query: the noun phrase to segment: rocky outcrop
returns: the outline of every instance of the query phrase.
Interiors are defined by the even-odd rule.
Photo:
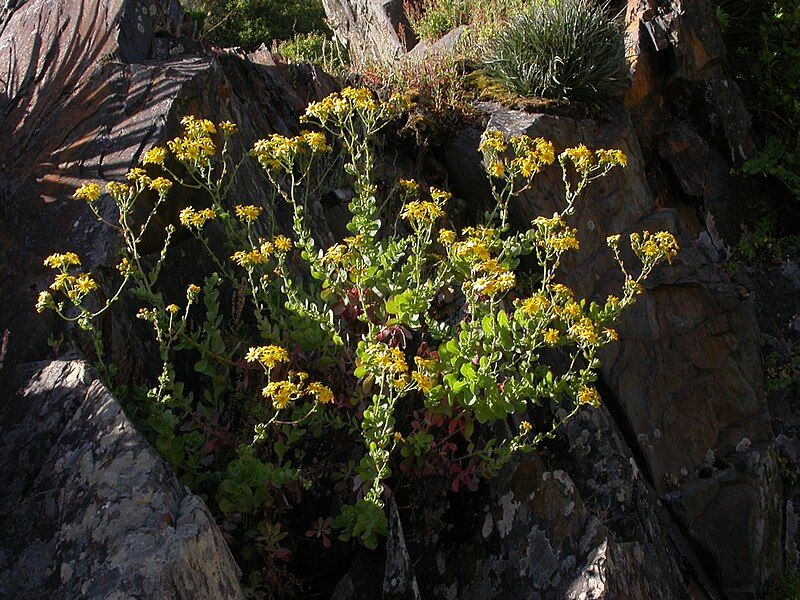
[[[323,0],[323,4],[329,22],[339,40],[347,46],[352,60],[359,64],[367,64],[373,61],[393,61],[413,46],[415,37],[406,17],[402,0]]]
[[[574,223],[579,223],[581,250],[563,266],[563,279],[585,297],[601,299],[619,289],[621,278],[604,241],[610,233],[667,229],[678,235],[683,250],[674,264],[655,273],[647,283],[647,293],[619,326],[621,341],[605,354],[603,362],[604,395],[649,487],[659,494],[691,540],[702,547],[704,558],[715,558],[708,580],[732,597],[751,597],[768,580],[771,568],[780,558],[779,474],[771,446],[772,433],[764,400],[759,332],[752,305],[696,245],[675,211],[659,210],[650,192],[642,155],[632,123],[623,114],[611,123],[523,113],[486,105],[491,114],[487,128],[555,140],[559,150],[584,141],[591,147],[619,147],[630,157],[628,167],[594,184],[579,202]],[[462,173],[480,173],[477,143],[480,131],[464,131],[445,152],[454,189],[480,212],[487,197],[485,180],[461,177]],[[521,224],[559,209],[563,194],[560,176],[555,169],[542,175],[530,193],[514,209],[512,216]],[[615,487],[624,496],[624,478]],[[735,531],[726,524],[739,522]],[[650,500],[647,510],[655,512]]]
[[[84,362],[67,358],[31,366],[35,372],[17,394],[6,401],[2,409],[2,455],[0,459],[0,483],[4,490],[0,503],[3,525],[0,535],[0,596],[8,598],[82,598],[93,599],[126,598],[204,598],[224,600],[243,597],[238,584],[239,571],[205,503],[179,483],[167,465],[133,427],[117,402]]]
[[[48,356],[47,338],[62,324],[34,313],[35,297],[53,275],[41,266],[43,257],[55,251],[76,251],[86,267],[103,281],[112,278],[117,240],[95,221],[87,207],[69,198],[77,183],[87,180],[119,180],[147,149],[178,134],[181,116],[191,114],[241,123],[244,147],[271,132],[296,133],[299,129],[298,114],[310,100],[326,95],[332,88],[331,79],[309,66],[283,69],[265,49],[249,55],[232,50],[200,55],[185,54],[197,44],[181,35],[188,30],[178,4],[169,0],[57,0],[7,4],[0,15],[0,207],[0,333],[8,331],[8,346],[0,377],[6,382],[27,371],[26,362]],[[80,362],[57,361],[43,366],[18,395],[8,382],[0,395],[3,440],[0,574],[0,596],[19,598],[59,597],[70,598],[237,598],[239,572],[206,506],[177,482],[167,466],[128,422],[117,403]],[[101,324],[110,337],[111,358],[145,354],[128,324],[116,318]],[[252,198],[261,188],[262,176],[254,167],[241,169],[237,198]],[[182,269],[199,261],[178,237],[176,253]],[[165,225],[189,199],[176,196],[159,219]]]

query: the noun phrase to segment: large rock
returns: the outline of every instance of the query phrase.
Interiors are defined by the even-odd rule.
[[[16,395],[4,401],[2,408],[2,455],[0,459],[0,483],[5,491],[0,500],[0,596],[7,598],[58,598],[117,599],[209,598],[224,600],[243,597],[238,584],[239,571],[205,503],[179,483],[166,463],[136,431],[114,398],[82,360],[63,359],[34,365],[35,373]]]
[[[599,299],[618,291],[622,279],[604,240],[612,233],[667,229],[678,236],[683,250],[672,266],[660,268],[646,284],[647,293],[619,325],[620,341],[605,352],[602,373],[606,399],[616,410],[615,418],[635,456],[641,457],[641,469],[650,486],[665,497],[685,532],[716,561],[708,578],[732,597],[755,597],[780,559],[781,514],[776,504],[781,483],[771,447],[772,432],[764,397],[759,332],[752,304],[739,296],[737,289],[694,242],[675,211],[659,210],[651,194],[636,132],[624,115],[608,123],[529,114],[492,107],[488,128],[554,140],[558,150],[582,142],[592,147],[620,148],[630,157],[628,166],[593,184],[579,203],[573,222],[579,225],[581,250],[564,263],[563,279],[583,296]],[[477,132],[468,130],[452,143],[447,154],[454,189],[479,211],[487,197],[476,148]],[[521,226],[539,214],[550,214],[562,207],[563,189],[558,168],[542,174],[532,190],[515,205],[511,215]]]
[[[415,37],[406,17],[403,0],[323,0],[323,5],[329,22],[339,40],[347,46],[352,60],[362,65],[375,61],[382,62],[395,60],[413,46]]]
[[[183,114],[237,121],[243,127],[239,155],[256,139],[277,131],[290,135],[299,131],[298,115],[309,100],[319,98],[332,90],[332,79],[310,67],[283,67],[263,49],[249,56],[233,51],[189,56],[196,43],[181,36],[186,28],[178,3],[171,0],[31,0],[3,5],[0,24],[0,196],[0,333],[8,330],[8,347],[0,377],[4,382],[27,370],[25,363],[48,356],[47,336],[64,325],[53,317],[35,315],[36,294],[48,286],[53,275],[42,266],[42,258],[55,251],[76,251],[105,287],[111,288],[118,240],[97,223],[87,206],[70,198],[75,187],[86,180],[119,181],[147,149],[178,134]],[[117,403],[80,362],[58,361],[42,369],[19,395],[6,383],[0,393],[3,443],[2,551],[0,555],[0,597],[124,598],[238,598],[238,571],[205,504],[177,482],[169,470],[126,419]],[[124,369],[149,357],[134,328],[118,316],[101,323],[112,358]],[[244,166],[235,189],[237,201],[262,199],[265,180],[254,164]],[[197,272],[203,254],[191,251],[189,236],[177,235],[174,251],[181,268]],[[204,200],[174,193],[156,219],[161,226],[174,221],[180,206]]]

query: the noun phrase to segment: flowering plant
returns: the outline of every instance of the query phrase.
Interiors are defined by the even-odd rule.
[[[302,452],[293,464],[286,449],[305,435],[318,436],[322,428],[359,432],[365,447],[359,464],[350,470],[357,501],[344,506],[335,522],[345,540],[354,537],[373,548],[386,527],[383,505],[397,453],[412,472],[432,454],[449,465],[453,489],[494,473],[516,452],[530,451],[583,406],[598,406],[601,400],[594,386],[600,348],[618,339],[613,323],[642,293],[642,282],[662,260],[671,262],[679,250],[675,238],[667,232],[631,234],[631,249],[641,265],[631,271],[622,261],[620,235],[607,240],[624,278],[622,291],[599,304],[582,298],[558,280],[563,256],[580,246],[572,218],[582,193],[593,181],[627,164],[623,152],[579,146],[557,153],[550,141],[487,131],[479,145],[494,203],[483,222],[457,231],[444,227],[451,193],[408,179],[394,185],[400,219],[392,228],[382,221],[376,181],[374,140],[385,125],[408,107],[402,96],[379,102],[365,89],[348,88],[308,107],[304,119],[316,129],[293,137],[274,135],[255,143],[249,155],[261,165],[276,194],[292,211],[292,233],[271,231],[272,205],[229,204],[227,199],[238,165],[230,163],[227,145],[237,126],[186,117],[183,136],[145,154],[143,165],[167,175],[153,178],[142,167],[130,170],[130,184],[109,183],[106,189],[118,208],[118,223],[107,222],[96,208],[102,192],[96,184],[83,185],[74,195],[90,204],[97,217],[123,235],[122,286],[94,312],[84,303],[97,286],[88,274],[70,274],[81,262],[72,254],[55,254],[45,262],[59,271],[52,288],[74,306],[75,316],[50,292],[43,293],[38,306],[87,325],[109,308],[131,281],[135,297],[149,304],[138,316],[153,325],[163,361],[162,375],[149,397],[172,411],[159,448],[169,448],[181,419],[202,422],[201,448],[227,444],[238,447],[217,490],[217,503],[226,518],[276,502],[268,490],[283,488],[290,482],[312,485],[302,468]],[[183,307],[167,303],[155,286],[174,230],[168,227],[164,247],[153,268],[145,267],[139,248],[142,235],[173,184],[203,191],[211,201],[207,208],[183,208],[177,219],[208,249],[217,271],[201,287],[190,284]],[[353,191],[347,237],[324,249],[315,237],[308,211],[336,147],[340,148]],[[534,184],[536,175],[548,168],[561,168],[565,192],[562,208],[550,217],[537,217],[521,232],[509,226],[509,206]],[[212,379],[209,404],[201,411],[176,380],[172,354],[184,348],[200,354],[194,369]],[[249,305],[254,327],[238,326],[236,344],[220,331],[219,287],[226,281],[234,292],[237,316]],[[141,228],[135,229],[130,218],[133,202],[146,191],[155,192],[159,200]],[[559,419],[531,423],[525,412],[537,405],[565,409]],[[202,293],[207,316],[199,328],[193,328],[188,313]],[[525,256],[539,265],[529,283],[522,283],[518,266]],[[225,233],[225,251],[215,248],[205,232],[216,225]],[[211,426],[222,414],[239,426],[238,436]],[[498,439],[487,424],[505,422],[510,435]],[[250,380],[260,381],[258,395],[246,397]],[[270,545],[269,557],[285,556],[283,549]],[[198,444],[182,447],[180,461]]]

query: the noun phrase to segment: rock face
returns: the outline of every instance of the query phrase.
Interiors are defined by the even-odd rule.
[[[8,598],[180,598],[241,599],[238,581],[239,571],[205,503],[179,483],[167,465],[132,426],[113,397],[82,361],[67,359],[38,364],[28,383],[3,406],[0,482],[4,490],[0,505],[4,523],[0,537],[0,596]]]
[[[367,63],[371,61],[393,61],[413,46],[414,36],[406,17],[402,0],[322,0],[329,22],[339,40],[347,46],[353,59],[361,63]]]
[[[358,554],[334,598],[484,598],[597,599],[757,598],[784,559],[797,556],[797,498],[784,498],[763,386],[759,331],[752,304],[714,263],[720,237],[734,230],[749,187],[730,171],[754,152],[748,117],[736,86],[724,76],[725,47],[706,0],[629,0],[627,33],[632,84],[623,109],[608,122],[583,121],[484,106],[490,128],[550,138],[562,147],[578,143],[623,149],[631,159],[628,167],[596,183],[580,204],[581,252],[564,266],[564,278],[584,296],[601,297],[616,291],[620,281],[604,242],[609,233],[667,229],[679,236],[683,251],[673,265],[651,276],[645,296],[620,327],[621,342],[604,356],[601,410],[583,412],[565,428],[552,452],[518,458],[500,477],[469,498],[430,494],[428,527],[404,523],[394,503],[387,556]],[[309,66],[288,70],[263,49],[249,55],[234,51],[188,54],[197,47],[178,5],[170,0],[27,0],[0,8],[0,254],[0,332],[11,331],[3,376],[1,483],[0,594],[4,597],[237,598],[239,573],[205,505],[181,486],[82,362],[67,359],[29,365],[47,354],[46,338],[55,325],[33,315],[34,296],[49,282],[40,260],[52,251],[76,250],[99,275],[114,261],[114,244],[84,206],[68,199],[78,181],[118,179],[149,148],[175,135],[184,113],[239,122],[245,147],[268,132],[297,133],[301,108],[334,89],[331,80]],[[362,61],[395,59],[413,45],[399,0],[323,0],[337,34]],[[476,150],[482,129],[467,125],[444,143],[440,158],[467,215],[482,212],[488,197]],[[561,181],[551,172],[514,209],[517,223],[554,211],[561,197]],[[259,172],[245,165],[235,192],[238,201],[253,199],[263,190]],[[788,437],[777,444],[784,456],[798,455]],[[177,240],[181,260],[191,259],[190,241]],[[327,225],[321,205],[313,207],[324,235]],[[120,337],[119,324],[107,324]]]
[[[69,198],[75,186],[82,180],[119,180],[147,149],[178,134],[180,118],[187,113],[240,122],[245,145],[271,132],[297,133],[297,116],[307,103],[331,91],[331,79],[308,66],[285,72],[265,50],[248,56],[233,51],[199,55],[184,54],[198,45],[182,35],[187,28],[177,2],[125,0],[30,0],[0,8],[0,194],[0,335],[8,330],[8,349],[0,375],[4,382],[31,370],[27,362],[48,356],[47,337],[60,324],[34,314],[35,295],[49,284],[41,259],[54,251],[76,251],[100,280],[115,261],[115,241],[85,207]],[[0,596],[19,598],[239,598],[239,572],[203,500],[188,493],[125,417],[118,404],[79,361],[56,361],[36,366],[37,373],[18,395],[8,382],[0,395],[3,443],[0,572]],[[258,193],[261,176],[254,167],[242,169],[236,194],[243,199]],[[104,325],[115,339],[137,344],[116,320]],[[172,204],[164,217],[171,219],[178,210]],[[187,254],[178,239],[178,252],[184,260]]]

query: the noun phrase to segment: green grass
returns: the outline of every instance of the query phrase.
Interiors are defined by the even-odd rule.
[[[535,2],[523,13],[510,21],[488,44],[488,54],[484,60],[484,70],[487,77],[508,91],[522,97],[536,97],[584,104],[593,107],[605,107],[623,94],[627,86],[622,26],[619,19],[609,16],[607,5],[584,0],[556,0],[552,2]]]

